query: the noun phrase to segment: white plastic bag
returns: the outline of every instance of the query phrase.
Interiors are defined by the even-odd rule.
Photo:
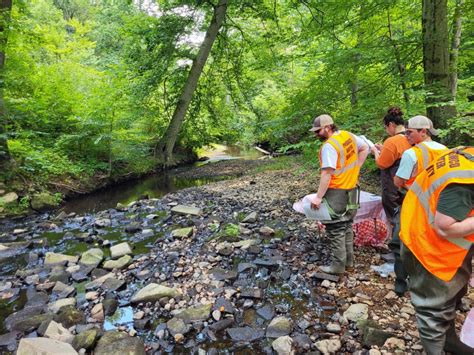
[[[465,344],[471,347],[474,347],[474,308],[472,308],[468,314],[462,327],[460,335],[460,340]]]

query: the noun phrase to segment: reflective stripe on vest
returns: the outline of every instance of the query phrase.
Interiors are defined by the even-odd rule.
[[[434,275],[447,282],[452,279],[474,242],[474,233],[463,238],[444,238],[438,235],[433,226],[439,195],[446,186],[453,183],[462,184],[474,184],[474,163],[454,151],[450,151],[437,159],[422,172],[418,176],[405,197],[401,213],[401,224],[400,237],[404,243],[412,252],[426,269]],[[470,152],[474,154],[474,148],[468,148]],[[474,214],[473,210],[470,215]]]

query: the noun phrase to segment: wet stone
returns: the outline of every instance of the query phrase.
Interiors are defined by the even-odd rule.
[[[55,295],[56,294],[58,298],[66,298],[70,295],[75,291],[75,288],[73,286],[67,285],[59,281],[57,281],[52,291]]]
[[[233,341],[240,342],[250,342],[261,339],[265,336],[265,332],[263,330],[251,328],[252,327],[241,327],[237,328],[233,328],[227,329],[227,333],[231,338]]]
[[[110,247],[111,258],[114,259],[119,258],[125,255],[132,254],[132,250],[130,246],[127,242],[124,242]]]
[[[255,223],[257,220],[258,216],[257,212],[250,212],[242,221],[242,223]]]
[[[240,263],[238,266],[238,270],[237,268],[238,273],[242,273],[251,269],[253,270],[257,268],[257,266],[255,264],[251,263]]]
[[[185,324],[185,323],[182,319],[176,318],[172,318],[165,324],[167,324],[167,328],[171,335],[174,336],[177,334],[186,334],[189,330],[189,326]]]
[[[257,309],[257,313],[258,315],[266,320],[270,320],[273,319],[275,315],[275,311],[273,305],[269,304],[267,304],[262,307]]]
[[[119,332],[115,331],[110,331],[112,332],[107,332],[100,338],[94,351],[94,355],[113,355],[118,354],[141,355],[146,355],[145,351],[144,344],[142,339],[136,337],[132,337],[124,333]]]
[[[171,209],[171,212],[176,214],[189,215],[199,216],[202,214],[202,210],[199,208],[191,206],[179,205],[177,205]]]
[[[236,279],[238,275],[236,271],[230,270],[225,270],[221,268],[214,268],[209,272],[216,281],[232,281]]]
[[[292,330],[292,324],[291,320],[285,317],[281,316],[280,316],[273,319],[268,326],[266,332],[266,336],[270,338],[276,338],[290,334]]]
[[[104,312],[105,316],[109,316],[113,314],[114,314],[118,307],[118,301],[114,299],[105,299],[103,302]]]
[[[219,297],[215,302],[212,308],[212,310],[218,310],[221,312],[225,313],[229,313],[233,314],[235,311],[235,309],[232,303],[226,299],[222,297]]]
[[[245,289],[241,290],[240,296],[244,298],[261,299],[263,298],[263,292],[261,289],[253,288],[243,288]]]
[[[225,318],[210,325],[209,327],[212,331],[217,332],[224,330],[228,328],[233,325],[234,325],[234,319],[232,318]]]
[[[93,347],[95,343],[98,336],[98,330],[95,328],[91,328],[93,329],[86,330],[82,332],[75,336],[72,342],[72,345],[74,349],[78,350],[82,348],[87,350],[91,350]]]

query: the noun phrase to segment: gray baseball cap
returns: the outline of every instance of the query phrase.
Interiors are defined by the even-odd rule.
[[[427,129],[433,135],[438,135],[438,131],[434,128],[432,121],[428,118],[424,116],[420,115],[418,115],[409,119],[407,123],[407,128],[412,129]]]
[[[314,132],[319,130],[320,129],[325,126],[330,125],[334,123],[332,118],[330,115],[326,114],[323,114],[318,116],[314,119],[313,126],[309,131],[310,131]]]

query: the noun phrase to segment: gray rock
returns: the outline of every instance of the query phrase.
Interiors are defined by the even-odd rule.
[[[230,270],[225,270],[221,268],[214,268],[210,270],[209,274],[217,281],[228,281],[226,280],[232,281],[236,280],[238,275],[236,271]]]
[[[341,348],[341,341],[338,339],[324,339],[326,340],[317,341],[315,344],[316,347],[322,354],[327,355],[334,354],[338,352]]]
[[[68,298],[60,299],[48,305],[48,310],[54,313],[58,313],[61,308],[69,306],[75,306],[76,304],[76,299],[72,297],[70,298]]]
[[[107,218],[102,218],[104,219],[96,219],[94,223],[95,226],[99,228],[102,228],[111,226],[111,220]]]
[[[213,310],[218,310],[222,312],[223,313],[229,313],[233,314],[235,311],[235,309],[232,303],[228,300],[223,297],[219,297],[214,303],[212,309]]]
[[[122,332],[113,331],[111,332],[107,332],[100,338],[94,351],[94,355],[114,355],[118,354],[137,355],[146,355],[144,344],[142,339],[136,337],[132,337]]]
[[[129,255],[125,255],[116,260],[109,260],[105,262],[104,261],[103,268],[109,270],[117,269],[121,269],[129,265],[133,258]]]
[[[263,297],[263,292],[261,289],[255,288],[245,288],[241,290],[240,296],[243,298],[262,299]]]
[[[32,208],[33,209],[37,211],[45,211],[56,207],[59,206],[60,202],[55,196],[51,194],[46,192],[43,192],[38,194],[34,194],[31,198],[30,204]]]
[[[242,221],[242,223],[255,223],[257,219],[258,215],[257,212],[252,212],[246,216]]]
[[[155,302],[164,297],[177,297],[180,293],[176,289],[157,284],[152,283],[139,290],[131,299],[131,303],[148,302]]]
[[[339,324],[335,323],[329,323],[327,326],[327,331],[331,333],[335,333],[337,334],[341,332],[341,326]]]
[[[265,333],[263,330],[251,328],[252,327],[239,327],[237,328],[233,328],[227,329],[227,333],[231,338],[233,341],[240,342],[251,342],[257,340],[258,340],[264,337]]]
[[[86,265],[91,265],[95,266],[99,265],[102,260],[103,260],[104,254],[102,250],[98,248],[92,248],[83,253],[80,260],[80,263]]]
[[[187,215],[191,215],[198,216],[202,215],[202,211],[200,208],[189,206],[182,205],[178,205],[174,207],[171,210],[172,213]]]
[[[174,336],[177,334],[186,334],[189,330],[189,326],[185,324],[185,323],[182,319],[176,318],[172,318],[165,324],[167,324],[167,328],[171,335]]]
[[[85,316],[83,312],[72,306],[67,306],[62,308],[59,312],[54,318],[55,321],[62,324],[64,327],[69,328],[78,324],[83,324],[85,321]]]
[[[44,337],[71,344],[74,338],[74,336],[70,333],[68,329],[64,328],[61,324],[59,324],[53,320],[51,321],[50,321],[46,330],[44,333]]]
[[[175,315],[176,318],[182,319],[185,323],[189,323],[199,321],[204,321],[208,319],[210,315],[212,304],[204,304],[206,305],[197,306],[188,308]]]
[[[91,350],[95,344],[96,340],[98,336],[98,331],[96,328],[94,328],[87,330],[75,336],[73,340],[72,345],[74,349],[78,350],[82,348],[87,350]]]
[[[387,332],[380,329],[371,327],[368,327],[363,330],[363,338],[362,336],[364,346],[370,347],[374,345],[381,346],[383,346],[386,340],[390,338],[395,336],[393,333]]]
[[[79,355],[73,348],[70,344],[58,341],[53,339],[44,338],[38,337],[40,338],[24,338],[20,340],[19,346],[16,354],[19,355]]]
[[[9,204],[17,201],[19,197],[18,196],[15,192],[10,192],[6,194],[5,195],[0,197],[0,198],[4,204]]]
[[[275,231],[271,228],[267,226],[264,226],[259,229],[259,233],[264,237],[270,237],[274,235],[275,233]]]
[[[121,257],[125,255],[132,254],[132,250],[128,243],[126,242],[124,242],[113,246],[110,248],[111,258],[114,259]]]
[[[106,279],[101,286],[102,289],[106,291],[116,291],[123,287],[125,285],[125,281],[123,280],[117,279],[113,277]]]
[[[292,349],[292,345],[293,341],[291,337],[287,336],[283,336],[278,338],[272,342],[272,348],[276,351],[278,355],[292,355],[295,353]]]
[[[218,332],[223,330],[226,329],[234,324],[234,319],[232,318],[225,318],[210,325],[209,328],[210,329],[214,332]]]
[[[246,250],[253,246],[258,245],[260,242],[260,240],[256,239],[247,239],[241,241],[232,243],[233,246],[237,248],[240,248]]]
[[[290,334],[292,330],[292,324],[291,320],[283,316],[280,316],[273,319],[272,320],[268,326],[266,332],[266,336],[270,338],[276,338],[284,336]]]
[[[194,231],[193,227],[188,227],[186,228],[176,229],[172,231],[171,235],[173,238],[182,239],[191,237],[193,235]]]
[[[360,303],[358,304],[354,304],[352,305],[344,312],[344,316],[347,320],[355,322],[368,319],[368,305]]]
[[[118,305],[118,301],[114,299],[105,299],[103,302],[104,312],[105,316],[108,316],[114,314],[117,309]]]
[[[45,258],[44,265],[46,266],[47,265],[64,264],[69,262],[73,263],[77,263],[77,262],[79,258],[78,256],[74,256],[55,253],[53,252],[47,252]]]
[[[257,266],[255,264],[251,263],[239,263],[238,267],[237,269],[238,273],[242,273],[248,270],[253,269],[253,270],[257,269]]]
[[[32,307],[28,307],[21,310],[13,313],[6,318],[4,322],[5,328],[9,331],[17,330],[22,331],[31,328],[30,321],[37,316],[42,314],[45,306],[34,306]],[[41,323],[43,320],[38,323],[32,328],[36,329]]]
[[[125,227],[125,231],[128,233],[134,233],[138,232],[142,230],[142,228],[139,222],[133,222],[131,223]]]
[[[275,314],[275,310],[272,304],[267,304],[262,307],[257,309],[257,313],[258,315],[266,320],[270,320],[274,318]]]
[[[56,282],[52,292],[58,296],[58,298],[66,298],[74,292],[75,292],[75,288],[72,286],[63,283],[59,281],[57,282]]]

